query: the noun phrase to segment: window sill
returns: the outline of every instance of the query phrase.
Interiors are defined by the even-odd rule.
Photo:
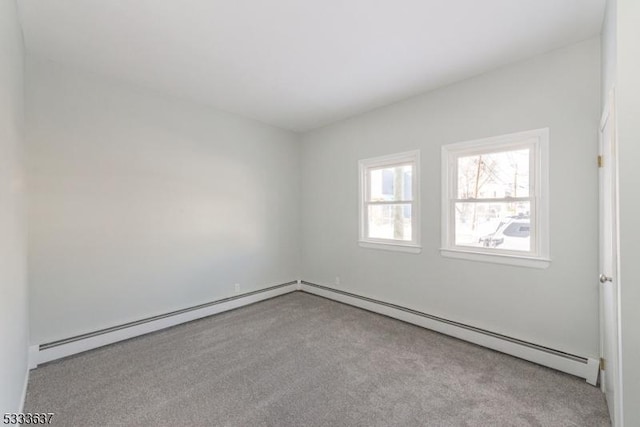
[[[359,246],[365,248],[381,250],[393,251],[410,253],[419,254],[422,250],[421,246],[408,245],[392,243],[383,243],[363,241],[359,241]]]
[[[533,268],[544,269],[550,266],[551,260],[546,258],[501,254],[493,254],[477,252],[471,250],[447,249],[442,248],[440,251],[442,256],[452,258],[501,264]]]

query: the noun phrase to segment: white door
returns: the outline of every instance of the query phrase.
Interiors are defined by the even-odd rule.
[[[600,150],[600,228],[600,273],[599,282],[600,290],[601,356],[604,362],[604,369],[601,373],[601,387],[605,394],[613,426],[619,426],[621,418],[620,403],[619,329],[618,316],[617,250],[617,214],[616,131],[613,92],[601,121]]]

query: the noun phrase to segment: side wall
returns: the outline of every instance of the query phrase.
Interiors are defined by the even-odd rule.
[[[0,4],[0,263],[0,414],[7,412],[14,412],[20,409],[27,371],[28,332],[26,262],[26,234],[24,202],[25,189],[22,168],[24,105],[23,65],[24,61],[23,41],[14,0],[2,0]]]
[[[298,201],[299,147],[297,135],[219,111],[164,96],[84,72],[30,57],[27,63],[27,100],[30,245],[31,344],[40,344],[234,295],[234,284],[239,284],[242,293],[290,281],[298,278]]]
[[[600,109],[600,40],[597,38],[519,63],[309,133],[303,136],[302,159],[303,279],[415,309],[578,355],[597,357],[598,353],[598,179],[596,163]],[[550,127],[551,237],[551,267],[543,270],[444,258],[440,255],[440,148],[444,144],[544,127]],[[418,255],[366,249],[358,246],[358,159],[421,149],[422,253]],[[340,285],[335,285],[336,276],[340,277]]]
[[[617,78],[616,87],[619,159],[620,255],[620,265],[619,278],[622,350],[623,412],[624,425],[628,427],[640,425],[640,266],[638,261],[640,249],[640,169],[640,87],[640,4],[637,0],[617,0]]]
[[[606,106],[610,91],[614,88],[616,83],[617,65],[617,0],[608,0],[606,6],[601,38],[602,70],[601,101],[602,99],[603,111]]]

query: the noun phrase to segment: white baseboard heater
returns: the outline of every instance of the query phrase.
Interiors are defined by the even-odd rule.
[[[184,323],[238,308],[296,291],[300,291],[330,299],[403,321],[448,335],[583,378],[592,385],[596,385],[599,371],[599,363],[597,359],[571,354],[425,313],[397,305],[321,285],[303,281],[293,281],[230,297],[108,328],[30,347],[29,352],[29,368],[32,369],[41,364]]]
[[[447,319],[400,306],[344,291],[305,281],[301,281],[301,291],[344,303],[403,321],[448,335],[545,366],[583,378],[590,384],[597,385],[599,369],[599,360],[594,358],[579,356],[525,341]]]
[[[38,345],[34,345],[29,348],[29,368],[32,369],[41,364],[124,340],[194,320],[231,310],[275,297],[298,290],[300,281],[289,282],[250,292],[245,293],[147,318],[55,341]]]

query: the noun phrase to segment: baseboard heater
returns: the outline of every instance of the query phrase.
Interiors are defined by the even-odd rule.
[[[301,291],[341,302],[429,329],[467,341],[536,363],[580,377],[584,378],[589,384],[596,385],[599,371],[599,360],[568,353],[487,330],[397,305],[329,287],[301,280]]]
[[[237,295],[158,315],[87,333],[30,347],[29,352],[29,366],[31,370],[41,364],[103,346],[194,320],[242,307],[298,290],[299,281],[293,281]]]
[[[596,385],[599,371],[599,361],[594,358],[580,356],[536,344],[405,307],[337,289],[305,281],[293,281],[266,288],[194,306],[59,340],[29,347],[29,368],[32,369],[41,364],[184,323],[242,307],[292,292],[300,291],[330,299],[413,324],[489,348],[583,378],[592,385]]]

